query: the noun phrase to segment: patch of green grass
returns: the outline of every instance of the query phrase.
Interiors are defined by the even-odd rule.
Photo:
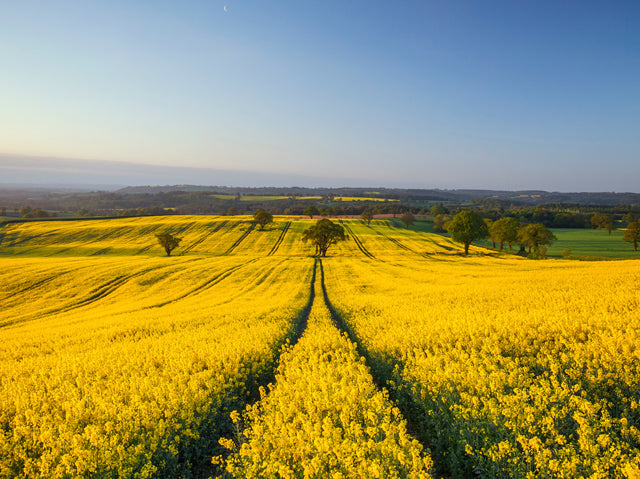
[[[572,252],[567,259],[594,260],[612,258],[627,258],[640,257],[640,252],[634,252],[632,245],[633,244],[621,241],[625,231],[617,230],[612,231],[610,236],[606,230],[586,229],[555,228],[551,230],[557,238],[549,248],[548,246],[547,257],[556,258],[563,258],[562,252],[568,249]],[[478,242],[479,245],[490,247],[492,243],[487,240]],[[514,251],[517,251],[519,247],[517,243],[514,247]]]
[[[433,226],[433,218],[428,218],[422,219],[422,218],[416,220],[409,228],[410,231],[413,231],[429,233],[435,233]],[[389,219],[393,225],[399,228],[406,229],[405,225],[400,221],[399,214],[398,217]]]
[[[640,252],[634,252],[631,243],[621,241],[625,232],[618,230],[612,231],[610,236],[606,230],[584,229],[551,229],[558,239],[549,247],[547,255],[553,257],[562,257],[562,252],[566,249],[571,249],[571,256],[629,257],[640,257]]]

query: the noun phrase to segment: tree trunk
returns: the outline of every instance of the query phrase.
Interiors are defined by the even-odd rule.
[[[468,254],[469,246],[470,243],[466,243],[465,241],[464,246],[465,244],[465,249],[464,254],[466,255]]]
[[[637,251],[637,240],[634,240],[633,245],[634,243],[634,251]]]

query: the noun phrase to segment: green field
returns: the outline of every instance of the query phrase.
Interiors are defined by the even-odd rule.
[[[612,231],[610,236],[606,230],[586,229],[552,229],[558,240],[552,244],[548,251],[548,255],[554,257],[560,257],[562,253],[566,248],[571,249],[571,256],[596,256],[621,258],[640,257],[640,253],[634,251],[631,243],[621,241],[625,232],[618,230]]]

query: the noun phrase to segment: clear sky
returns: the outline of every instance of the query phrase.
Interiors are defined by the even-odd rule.
[[[259,172],[335,179],[336,186],[353,177],[371,185],[451,188],[538,189],[570,191],[640,191],[640,2],[634,1],[342,1],[251,1],[247,0],[171,1],[23,1],[0,2],[0,154],[42,156]]]

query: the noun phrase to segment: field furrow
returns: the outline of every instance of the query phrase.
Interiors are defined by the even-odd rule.
[[[286,234],[291,224],[290,220],[289,222],[286,222],[282,229],[282,231],[276,242],[270,251],[269,250],[268,256],[274,255],[282,243]]]
[[[428,478],[431,461],[420,444],[407,433],[404,419],[389,400],[386,392],[377,388],[355,345],[337,329],[325,302],[321,282],[316,279],[314,285],[315,293],[306,327],[299,342],[282,354],[275,383],[256,405],[248,406],[242,418],[235,412],[230,415],[237,428],[237,437],[220,440],[232,453],[227,457],[220,456],[213,458],[230,476],[244,478],[289,477],[322,478],[329,477]]]

